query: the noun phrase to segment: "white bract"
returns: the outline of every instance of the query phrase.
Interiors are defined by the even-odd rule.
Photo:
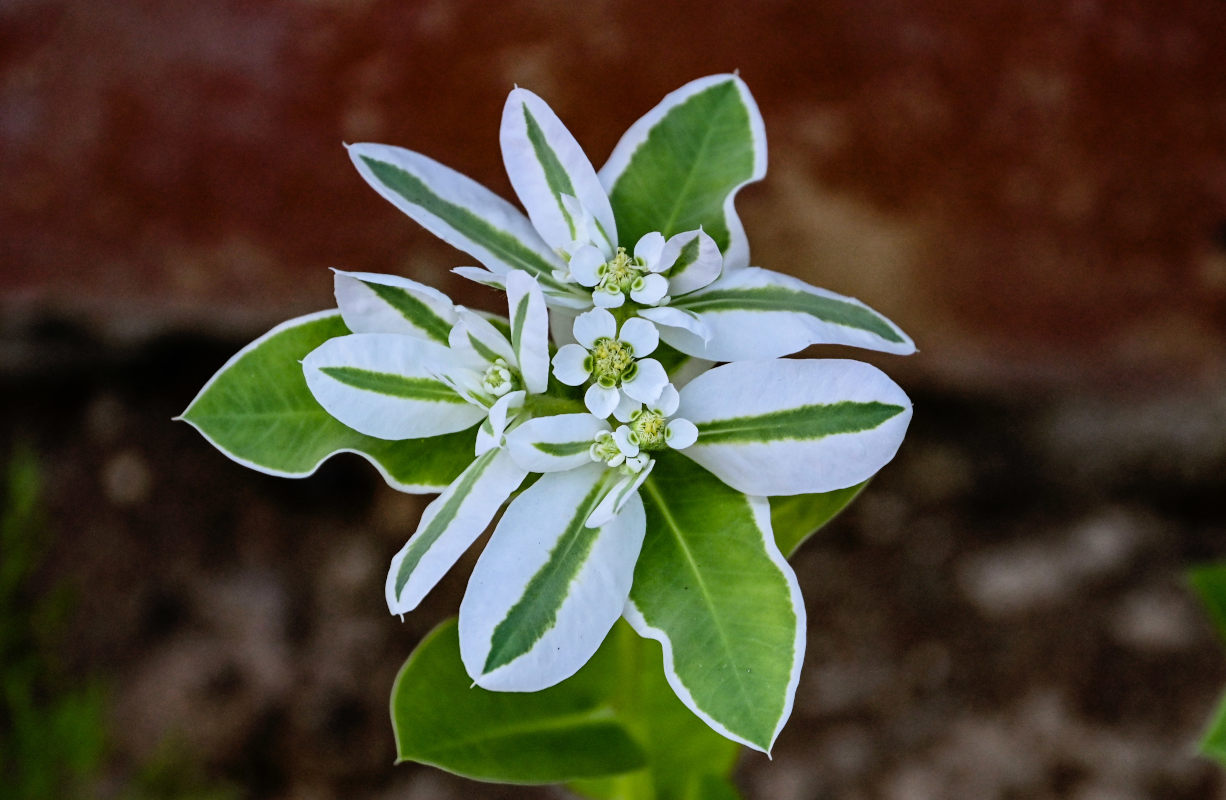
[[[463,433],[475,457],[467,466],[412,484],[446,488],[424,511],[416,532],[392,560],[385,594],[392,613],[411,611],[507,504],[467,586],[459,617],[460,658],[476,685],[503,691],[538,691],[569,677],[591,657],[619,615],[663,645],[665,674],[681,700],[722,735],[767,751],[789,713],[804,646],[804,611],[795,577],[774,541],[766,496],[821,494],[863,483],[895,455],[912,414],[905,392],[874,366],[847,359],[782,359],[816,342],[907,354],[915,347],[897,326],[860,302],[748,264],[748,248],[732,200],[741,186],[765,174],[765,140],[757,108],[740,78],[724,74],[696,80],[668,96],[629,130],[599,173],[552,110],[532,92],[515,88],[504,106],[500,138],[507,173],[526,214],[473,181],[418,153],[384,145],[354,144],[348,151],[361,174],[379,193],[431,231],[482,263],[457,272],[507,292],[507,319],[475,312],[412,280],[368,273],[336,273],[336,301],[349,334],[332,336],[306,354],[301,364],[310,398],[345,427],[374,440],[339,440],[330,452],[372,450],[392,460],[397,442],[437,441],[441,452]],[[696,131],[724,137],[707,148]],[[506,504],[532,472],[540,477]]]

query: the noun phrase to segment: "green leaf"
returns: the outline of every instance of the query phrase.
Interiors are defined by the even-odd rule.
[[[1219,702],[1209,726],[1199,745],[1201,752],[1226,766],[1226,697],[1223,697]]]
[[[731,203],[738,188],[765,175],[765,138],[758,110],[742,80],[730,74],[700,79],[672,93],[627,131],[599,175],[609,188],[621,245],[631,246],[644,234],[658,230],[666,237],[701,227],[718,245],[732,267],[744,266],[748,261],[748,250],[741,224]]]
[[[763,498],[751,498],[732,489],[704,469],[675,453],[659,453],[657,467],[640,491],[647,515],[647,530],[625,616],[640,634],[659,640],[665,647],[665,668],[670,684],[684,703],[720,734],[767,752],[790,713],[804,648],[804,608],[795,577],[775,544],[770,528],[769,507]]]
[[[615,674],[609,660],[614,654],[609,648],[596,655],[581,671],[563,683],[537,693],[493,692],[472,686],[460,659],[457,625],[454,619],[443,623],[427,636],[404,664],[393,686],[390,709],[399,760],[429,764],[466,777],[508,783],[550,783],[621,773],[642,768],[647,759],[624,725],[616,719],[610,702]]]
[[[1215,564],[1198,567],[1189,571],[1188,579],[1203,601],[1219,633],[1226,637],[1226,564]]]
[[[343,452],[356,453],[372,463],[392,487],[409,492],[439,492],[472,461],[474,430],[423,439],[389,441],[362,435],[339,422],[320,407],[307,387],[299,361],[326,340],[349,333],[337,311],[328,311],[293,319],[273,329],[236,354],[214,375],[181,416],[224,454],[235,461],[262,472],[285,477],[304,477],[313,473],[328,457]]]
[[[769,497],[771,512],[771,523],[776,543],[785,557],[790,557],[802,543],[843,510],[861,492],[868,482],[866,481],[846,488],[824,493]]]

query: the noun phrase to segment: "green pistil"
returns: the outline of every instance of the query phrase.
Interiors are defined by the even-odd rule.
[[[632,434],[632,441],[636,441],[641,450],[649,451],[665,449],[666,445],[666,431],[667,421],[665,417],[653,411],[645,410],[629,423]]]
[[[639,260],[628,255],[624,247],[619,247],[614,257],[599,268],[597,273],[601,279],[594,290],[612,294],[623,293],[632,289],[636,280],[640,280],[645,270]]]
[[[585,366],[589,366],[593,378],[604,388],[613,388],[622,380],[632,377],[634,362],[632,347],[616,339],[601,337],[595,341],[588,358],[590,365],[585,360]]]

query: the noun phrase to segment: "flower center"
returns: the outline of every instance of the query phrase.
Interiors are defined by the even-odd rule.
[[[636,281],[641,281],[641,277],[646,271],[640,261],[627,254],[624,247],[619,247],[614,257],[596,270],[600,280],[594,290],[614,294],[623,293],[632,289]]]
[[[503,359],[499,359],[486,369],[482,379],[482,387],[491,395],[495,397],[501,397],[513,389],[513,377],[511,371]]]
[[[599,462],[611,467],[616,467],[622,464],[626,458],[619,448],[612,434],[606,430],[597,433],[592,444],[589,449],[589,456],[593,462]]]
[[[666,431],[667,421],[665,417],[658,413],[650,410],[645,410],[632,419],[629,425],[632,435],[632,440],[643,450],[647,451],[664,449],[666,445]]]
[[[635,368],[632,348],[619,340],[602,336],[595,341],[590,353],[592,377],[603,387],[611,388],[617,385],[619,381],[632,378]]]

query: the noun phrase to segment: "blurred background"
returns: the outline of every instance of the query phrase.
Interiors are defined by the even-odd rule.
[[[0,556],[0,641],[5,689],[1,775],[18,797],[187,798],[550,798],[557,789],[482,786],[414,765],[396,766],[385,704],[395,672],[421,635],[457,608],[471,557],[404,624],[387,615],[381,590],[387,562],[413,530],[424,499],[393,492],[360,460],[341,456],[307,481],[274,480],[230,463],[175,416],[236,349],[286,318],[332,306],[330,267],[402,274],[438,287],[466,304],[495,310],[501,298],[446,271],[472,260],[441,244],[369,190],[351,167],[341,142],[378,141],[420,150],[512,198],[496,143],[502,100],[515,83],[545,97],[599,166],[626,127],[675,87],[702,75],[739,69],[767,123],[768,177],[739,195],[754,262],[864,300],[907,329],[922,351],[907,359],[838,352],[882,365],[915,399],[909,441],[859,501],[793,558],[809,608],[809,651],[793,717],[769,760],[746,754],[736,779],[749,798],[815,798],[1226,798],[1226,780],[1194,747],[1226,679],[1226,654],[1183,578],[1187,567],[1226,556],[1226,7],[1220,0],[1011,2],[934,0],[629,2],[414,0],[149,1],[5,0],[0,13],[0,450],[7,472]]]

